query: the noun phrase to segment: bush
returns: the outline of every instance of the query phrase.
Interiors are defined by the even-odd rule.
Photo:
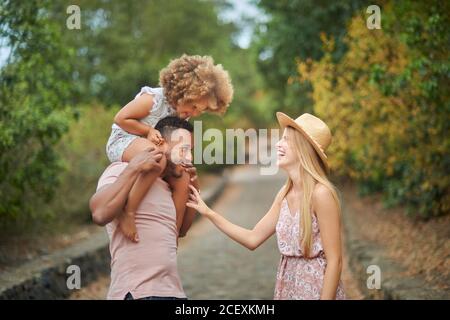
[[[54,155],[58,160],[58,172],[53,175],[55,183],[53,190],[53,197],[49,199],[39,198],[39,194],[32,198],[24,196],[24,202],[32,201],[29,205],[33,207],[31,214],[24,214],[8,219],[2,219],[1,230],[12,234],[19,232],[33,232],[50,231],[57,227],[55,231],[91,220],[88,204],[90,196],[94,193],[100,175],[110,163],[106,156],[105,146],[110,133],[110,129],[117,109],[106,109],[99,105],[81,107],[79,120],[74,119],[68,123],[69,130],[53,148]]]
[[[90,212],[88,205],[90,197],[95,193],[98,180],[103,172],[110,163],[106,155],[106,144],[110,134],[114,116],[118,108],[106,109],[99,105],[95,105],[82,108],[80,119],[71,123],[69,132],[62,138],[56,149],[57,153],[62,160],[63,171],[59,175],[60,183],[55,196],[54,200],[49,203],[47,207],[43,209],[52,213],[52,218],[59,220],[66,221],[70,219],[75,222],[91,221]]]
[[[424,5],[411,4],[393,8],[389,4],[383,10],[384,28],[380,30],[370,30],[366,28],[364,16],[356,16],[349,23],[347,40],[348,51],[338,63],[332,62],[333,40],[323,37],[326,54],[319,62],[301,61],[298,66],[302,81],[310,81],[313,86],[314,111],[328,123],[334,135],[334,140],[330,149],[331,165],[337,173],[350,176],[358,181],[366,192],[383,191],[387,204],[405,204],[412,214],[428,217],[444,214],[450,212],[450,151],[449,122],[450,107],[448,94],[450,65],[447,47],[449,36],[447,9],[438,0]],[[395,22],[397,18],[402,16],[410,18],[399,27]],[[421,30],[414,29],[411,25],[420,26]]]
[[[49,1],[1,1],[0,6],[0,38],[6,48],[10,48],[10,54],[0,71],[0,218],[2,225],[14,224],[21,220],[40,215],[39,206],[51,199],[58,182],[57,174],[61,168],[61,163],[53,147],[68,128],[69,121],[75,116],[76,110],[68,106],[74,93],[71,81],[72,66],[71,61],[73,54],[62,44],[60,28],[48,15]]]

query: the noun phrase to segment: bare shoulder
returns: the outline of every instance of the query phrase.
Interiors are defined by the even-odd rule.
[[[154,103],[153,98],[150,94],[143,94],[138,97],[132,100],[126,105],[121,109],[119,111],[116,116],[114,120],[120,126],[123,121],[130,118],[136,119],[146,117],[152,108]]]
[[[327,187],[321,183],[317,183],[314,188],[312,196],[313,207],[314,207],[316,213],[335,211],[331,209],[337,209],[337,204],[335,199],[334,199],[332,191]]]
[[[152,94],[147,93],[142,93],[140,96],[133,100],[138,104],[147,107],[151,107],[153,104],[154,99]]]
[[[324,185],[320,183],[317,183],[314,188],[313,193],[313,200],[324,200],[327,198],[333,197],[330,189]]]

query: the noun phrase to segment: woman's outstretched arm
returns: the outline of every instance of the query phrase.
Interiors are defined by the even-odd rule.
[[[275,233],[275,229],[279,214],[281,201],[281,190],[277,195],[270,209],[260,221],[256,225],[252,230],[241,227],[232,223],[222,216],[209,208],[204,202],[195,188],[191,187],[190,200],[186,205],[197,210],[197,211],[211,220],[211,222],[215,224],[217,228],[227,235],[227,236],[249,249],[254,250]]]

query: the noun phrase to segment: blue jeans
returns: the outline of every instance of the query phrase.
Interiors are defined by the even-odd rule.
[[[146,297],[138,299],[136,300],[187,300],[187,298],[169,297],[151,296],[147,296],[149,297]],[[128,292],[124,300],[135,300],[133,296],[132,296],[130,292]]]

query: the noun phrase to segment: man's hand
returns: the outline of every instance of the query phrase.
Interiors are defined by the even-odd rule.
[[[189,163],[183,163],[182,166],[187,173],[188,173],[190,177],[190,181],[193,182],[197,180],[198,178],[197,174],[197,170],[196,167]]]
[[[167,176],[165,179],[170,186],[171,189],[173,193],[176,192],[188,192],[188,187],[190,180],[189,174],[187,173],[183,170],[180,170],[181,174],[179,176],[171,175]]]
[[[146,172],[157,169],[161,170],[162,168],[160,162],[163,155],[162,151],[158,149],[151,147],[139,153],[129,162],[129,166],[136,168],[140,172]]]

